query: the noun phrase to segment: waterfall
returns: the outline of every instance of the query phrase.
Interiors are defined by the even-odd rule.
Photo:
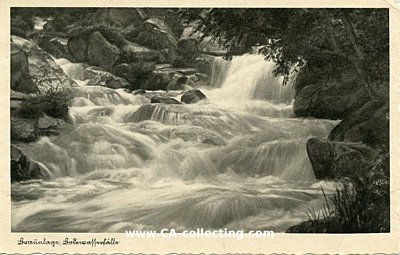
[[[273,72],[276,68],[276,64],[271,61],[266,61],[263,55],[257,54],[247,54],[240,56],[236,56],[230,61],[223,60],[222,58],[215,58],[213,65],[212,85],[215,87],[220,87],[219,95],[227,99],[237,101],[241,101],[253,99],[267,100],[275,104],[290,104],[293,100],[295,92],[293,87],[289,84],[285,86],[282,85],[283,77],[279,76],[275,76]]]
[[[278,232],[304,219],[304,211],[311,205],[318,205],[324,201],[320,194],[320,185],[325,185],[327,193],[335,191],[326,183],[317,183],[306,150],[306,141],[313,136],[326,137],[338,122],[329,120],[301,119],[293,117],[292,104],[294,91],[292,86],[282,86],[282,78],[273,74],[275,63],[265,61],[261,55],[248,54],[235,57],[229,62],[217,57],[213,64],[212,88],[200,88],[209,100],[194,104],[150,104],[150,98],[155,92],[138,95],[99,86],[85,86],[83,73],[84,65],[63,60],[56,61],[70,77],[83,86],[73,88],[74,98],[70,110],[71,128],[63,130],[59,136],[45,137],[34,143],[23,145],[24,153],[45,168],[51,175],[51,179],[12,184],[12,231],[26,232],[122,232],[128,229],[160,230],[164,228],[174,228],[178,231],[200,227],[212,229],[225,227],[234,230],[271,229]]]

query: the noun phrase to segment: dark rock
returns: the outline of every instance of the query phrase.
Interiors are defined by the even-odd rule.
[[[29,99],[29,95],[24,93],[12,90],[10,92],[10,99],[13,100],[17,100],[22,101],[27,99],[28,97]]]
[[[100,32],[95,32],[90,35],[88,42],[87,55],[87,59],[89,64],[101,67],[108,71],[112,71],[112,68],[117,61],[119,57],[120,51],[117,46],[114,45],[107,41]]]
[[[151,103],[155,103],[172,104],[180,104],[180,102],[175,99],[169,97],[165,97],[155,96],[151,98]]]
[[[58,135],[65,124],[66,124],[64,120],[51,117],[45,114],[43,116],[39,117],[36,126],[37,133],[43,136],[44,135]]]
[[[142,88],[148,90],[167,90],[167,87],[171,80],[174,74],[172,73],[161,70],[162,71],[153,71],[149,76],[145,83],[145,84],[142,85]]]
[[[187,86],[189,79],[187,76],[183,76],[179,74],[174,74],[167,87],[167,90],[183,90],[186,88],[185,85]]]
[[[87,85],[92,86],[102,86],[114,89],[124,88],[130,85],[129,84],[125,79],[116,76],[106,71],[99,67],[91,66],[87,67],[84,71],[84,78],[85,80],[89,80],[87,84]]]
[[[286,233],[326,233],[328,228],[327,224],[321,220],[317,220],[319,221],[306,221],[290,227],[286,230]]]
[[[129,41],[125,41],[125,43],[123,47],[122,45],[121,51],[123,51],[126,56],[129,56],[129,62],[135,61],[148,62],[155,62],[157,63],[164,62],[166,59],[165,53],[145,47],[141,45]]]
[[[37,140],[38,136],[35,126],[36,126],[37,120],[33,119],[28,119],[17,117],[11,117],[11,140],[14,142],[32,142]]]
[[[24,93],[19,92],[12,90],[11,89],[10,96],[10,103],[11,115],[12,115],[20,110],[22,102],[29,98],[29,95]]]
[[[159,82],[156,78],[152,73],[156,65],[152,62],[134,62],[132,63],[125,63],[116,65],[113,72],[114,74],[127,80],[130,85],[129,88],[131,90],[140,89],[138,88],[146,89],[150,89],[152,88],[159,89],[157,86]]]
[[[34,179],[45,179],[50,177],[44,169],[37,163],[28,158],[17,146],[11,144],[11,182],[16,182]]]
[[[186,62],[190,63],[194,61],[200,54],[201,52],[200,45],[198,41],[194,39],[181,39],[178,41],[177,48],[177,53],[178,55],[183,57]]]
[[[53,37],[45,34],[41,34],[38,40],[38,45],[44,50],[52,55],[56,58],[58,59],[63,58],[73,61],[75,60],[71,54],[69,53],[68,46],[68,39],[64,38],[57,37]]]
[[[33,93],[38,91],[37,87],[30,78],[28,58],[27,54],[19,47],[15,44],[11,42],[11,89],[16,91],[28,93]]]
[[[98,14],[99,18],[104,20],[109,23],[123,27],[132,26],[136,27],[140,26],[147,17],[146,13],[142,9],[138,8],[101,8]]]
[[[381,105],[384,103],[378,102],[370,101],[352,113],[334,128],[328,138],[330,140],[348,142],[360,142],[368,145],[378,150],[384,149],[382,150],[388,151],[389,147],[389,108],[388,103]]]
[[[196,103],[202,100],[207,99],[205,95],[199,90],[195,89],[187,91],[182,95],[181,100],[181,102],[188,104]]]
[[[139,90],[135,90],[131,93],[134,95],[141,95],[146,94],[146,91],[143,89],[137,89]]]
[[[85,62],[87,58],[88,42],[85,38],[78,36],[74,36],[76,37],[71,37],[68,39],[67,46],[69,52],[71,56],[79,62]]]
[[[139,122],[147,120],[150,120],[157,106],[153,104],[145,104],[141,106],[140,106],[138,110],[137,110],[131,114],[126,116],[124,120],[126,122]]]
[[[16,17],[18,18],[11,18],[11,35],[19,36],[20,37],[27,38],[30,31],[31,32],[33,28],[34,27],[30,24],[29,24],[24,20],[20,17]]]
[[[78,86],[75,82],[66,75],[59,65],[57,65],[50,55],[39,47],[33,42],[16,36],[12,36],[11,40],[14,45],[25,53],[28,58],[28,63],[29,77],[37,77],[36,85],[38,90],[42,92],[46,91],[50,89],[58,89],[71,90],[71,87]],[[13,89],[22,92],[29,93],[32,91],[23,91],[13,88]],[[14,69],[11,70],[14,72]],[[45,79],[45,81],[41,80]]]
[[[345,85],[341,85],[337,83],[333,83],[325,86],[319,85],[309,85],[302,88],[296,95],[294,103],[294,111],[297,117],[312,117],[330,119],[342,119],[349,115],[352,112],[360,107],[369,100],[368,95],[363,89],[359,89],[355,86],[346,87]]]
[[[364,174],[375,165],[379,157],[378,152],[367,146],[362,144],[351,143],[333,142],[318,138],[311,138],[307,143],[307,152],[317,179],[346,177],[355,176],[361,176]]]

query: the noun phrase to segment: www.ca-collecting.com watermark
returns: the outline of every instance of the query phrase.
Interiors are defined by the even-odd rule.
[[[126,237],[133,238],[180,238],[178,237],[187,238],[234,238],[238,240],[241,240],[245,238],[274,238],[274,231],[270,231],[262,230],[243,232],[245,231],[236,231],[224,229],[214,230],[205,230],[202,228],[198,228],[195,230],[187,230],[179,232],[174,229],[170,229],[164,228],[160,232],[154,231],[147,231],[131,230],[125,231]]]

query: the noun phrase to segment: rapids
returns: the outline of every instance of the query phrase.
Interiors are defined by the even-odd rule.
[[[275,64],[265,61],[262,56],[249,54],[233,58],[231,63],[217,57],[214,62],[211,87],[201,88],[209,100],[190,105],[174,105],[150,104],[149,95],[167,92],[149,92],[145,95],[132,95],[121,89],[115,90],[97,86],[85,86],[82,64],[74,64],[62,59],[56,61],[72,79],[78,80],[79,87],[74,88],[75,97],[69,114],[74,127],[58,136],[40,138],[36,143],[24,145],[23,151],[51,174],[50,180],[34,180],[12,184],[12,232],[123,232],[127,230],[160,230],[164,228],[174,228],[180,231],[200,227],[208,229],[227,228],[231,230],[270,230],[281,232],[307,218],[305,211],[312,207],[318,209],[323,202],[321,187],[328,193],[333,191],[336,184],[316,181],[305,148],[307,139],[314,136],[326,137],[338,122],[329,120],[295,118],[292,109],[294,90],[291,84],[281,86],[282,79],[272,74]],[[181,94],[173,94],[175,98],[180,99]]]

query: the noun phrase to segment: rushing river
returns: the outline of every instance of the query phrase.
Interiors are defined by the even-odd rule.
[[[46,168],[51,176],[50,180],[37,180],[12,184],[12,230],[19,232],[122,232],[126,230],[160,230],[164,228],[174,228],[178,230],[191,230],[200,227],[207,229],[227,228],[231,230],[264,230],[283,231],[307,218],[306,211],[312,207],[318,210],[322,203],[321,186],[329,193],[334,187],[334,183],[316,181],[306,151],[306,140],[312,136],[326,137],[338,122],[325,120],[295,118],[292,109],[294,90],[291,85],[281,86],[281,78],[273,76],[274,64],[265,61],[258,54],[236,57],[230,62],[217,58],[214,62],[211,87],[199,89],[209,97],[207,101],[189,105],[176,105],[150,104],[149,96],[131,94],[98,86],[84,86],[82,65],[56,60],[71,78],[75,79],[81,86],[75,89],[75,96],[69,115],[74,126],[58,136],[40,138],[39,142],[23,147],[26,154]],[[180,93],[169,93],[170,97],[180,98]],[[147,92],[151,94],[166,94],[166,92]]]

